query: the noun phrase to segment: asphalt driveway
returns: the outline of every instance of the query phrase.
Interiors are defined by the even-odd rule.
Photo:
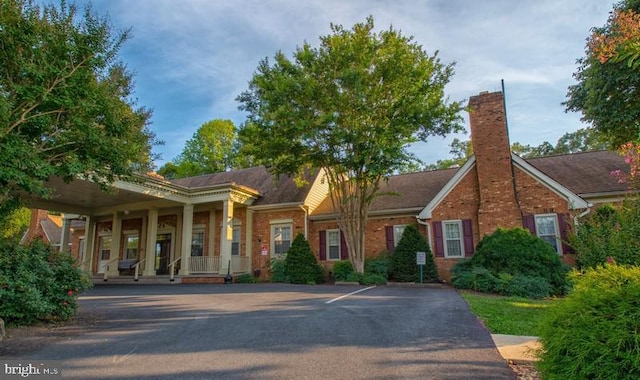
[[[94,323],[83,326],[81,332],[15,358],[25,362],[37,360],[58,360],[64,378],[89,379],[450,379],[515,379],[513,373],[495,347],[489,333],[470,312],[466,303],[454,290],[444,287],[413,288],[395,287],[304,286],[272,284],[235,284],[231,285],[104,285],[95,287],[80,298],[80,314],[93,316]]]

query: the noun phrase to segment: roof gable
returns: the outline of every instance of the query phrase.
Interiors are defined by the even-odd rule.
[[[589,203],[562,184],[546,174],[512,152],[511,157],[514,165],[533,177],[539,182],[556,193],[563,198],[567,200],[569,208],[574,209],[583,209],[589,207]],[[475,155],[473,155],[443,187],[438,193],[424,208],[417,217],[421,219],[430,219],[432,216],[432,212],[461,181],[471,170],[475,164]]]

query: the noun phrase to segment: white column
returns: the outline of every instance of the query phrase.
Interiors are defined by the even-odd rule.
[[[224,201],[223,208],[223,214],[220,241],[220,273],[225,274],[228,272],[231,259],[231,253],[233,234],[233,201],[229,199]]]
[[[252,260],[253,252],[252,244],[253,240],[253,210],[246,208],[246,217],[245,240],[245,256],[248,258],[249,262],[247,270],[252,274],[253,268],[253,258]]]
[[[193,221],[193,205],[188,204],[183,206],[182,240],[182,245],[180,265],[179,275],[189,275],[189,260],[191,252],[192,233]]]
[[[112,230],[112,242],[111,246],[109,270],[108,273],[109,277],[117,276],[119,275],[118,266],[118,260],[117,260],[120,256],[120,249],[121,233],[122,221],[118,212],[113,213]]]
[[[63,214],[63,219],[61,235],[59,251],[62,252],[69,252],[70,231],[71,219],[69,219],[67,215]]]
[[[208,247],[207,256],[212,257],[214,256],[215,248],[215,231],[216,231],[215,227],[216,213],[215,209],[211,208],[209,215],[209,228],[207,232],[208,240]]]
[[[83,257],[82,269],[91,274],[93,273],[93,261],[96,233],[95,234],[96,223],[95,218],[90,216],[86,216],[85,223],[85,244],[84,248]]]
[[[146,251],[144,267],[143,276],[156,276],[155,265],[155,253],[157,236],[158,224],[158,209],[152,208],[148,210],[147,226],[146,237]]]

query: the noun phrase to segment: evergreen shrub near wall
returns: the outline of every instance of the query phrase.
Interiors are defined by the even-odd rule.
[[[419,281],[419,267],[416,260],[416,252],[426,252],[426,263],[423,268],[423,282],[435,282],[438,280],[437,269],[428,244],[425,237],[419,232],[416,226],[412,225],[407,225],[400,240],[395,248],[395,250],[391,257],[391,278],[396,281],[401,282],[415,282]]]
[[[334,263],[333,268],[333,273],[336,281],[350,281],[350,276],[354,274],[354,270],[353,266],[351,262],[347,260],[339,261]],[[366,260],[365,263],[366,266]]]
[[[452,283],[454,287],[473,290],[488,293],[499,293],[505,295],[532,298],[542,298],[552,295],[561,295],[567,291],[569,284],[566,276],[570,269],[567,265],[563,264],[553,247],[538,237],[530,234],[527,230],[520,228],[505,229],[499,228],[493,234],[487,235],[479,242],[475,254],[471,259],[458,263],[452,270]]]
[[[12,241],[0,241],[0,317],[10,324],[17,325],[27,325],[46,320],[65,320],[75,315],[77,308],[77,296],[90,287],[91,283],[87,274],[77,267],[74,258],[66,253],[60,253],[51,246],[37,239],[27,246],[22,246]]]
[[[287,252],[285,259],[285,273],[291,283],[298,284],[318,284],[324,282],[324,272],[310,246],[303,234],[298,234]]]
[[[640,379],[640,266],[621,266],[614,264],[608,264],[594,269],[588,269],[585,273],[573,272],[571,276],[574,286],[570,294],[552,304],[541,326],[540,339],[542,346],[538,367],[544,379]]]

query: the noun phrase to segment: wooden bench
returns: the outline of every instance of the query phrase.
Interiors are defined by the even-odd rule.
[[[131,274],[133,270],[132,266],[133,267],[138,261],[137,259],[127,259],[125,260],[119,260],[118,263],[118,271],[121,272],[126,272],[127,274]]]

